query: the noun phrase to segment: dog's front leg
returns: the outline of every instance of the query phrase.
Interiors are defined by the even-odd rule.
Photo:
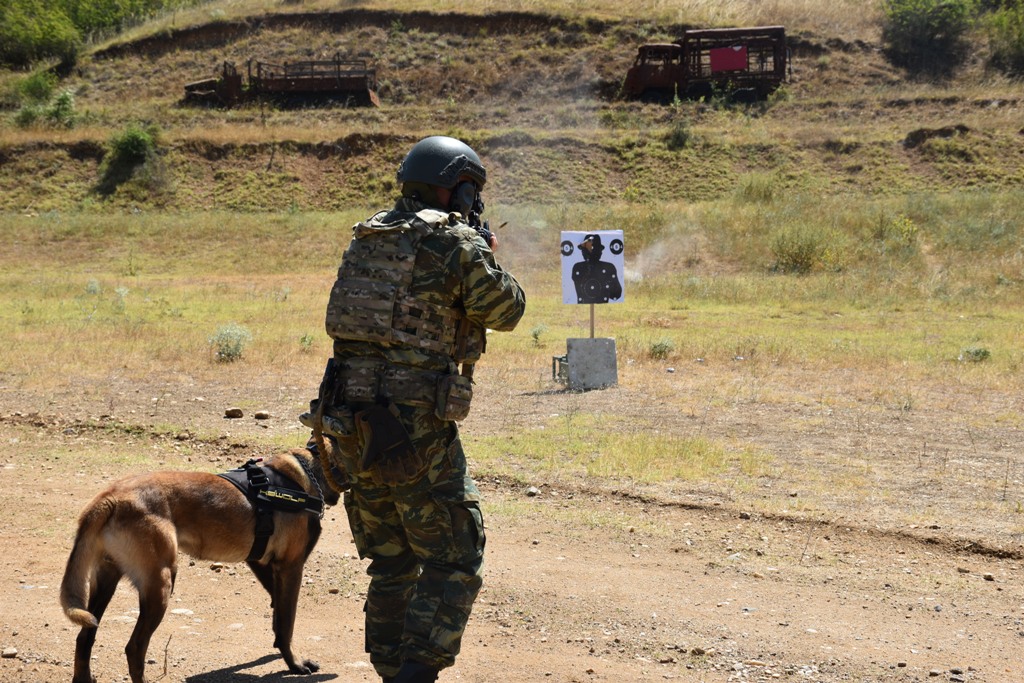
[[[273,628],[275,636],[274,644],[280,651],[291,673],[308,674],[318,671],[320,667],[315,661],[305,659],[300,661],[293,652],[291,647],[298,600],[300,592],[303,572],[303,562],[284,565],[275,563],[273,580],[274,590],[272,594],[273,610]]]
[[[275,608],[274,600],[275,596],[274,579],[274,570],[268,565],[260,564],[253,561],[247,561],[248,565],[261,584],[266,590],[270,596],[271,600],[271,608]]]

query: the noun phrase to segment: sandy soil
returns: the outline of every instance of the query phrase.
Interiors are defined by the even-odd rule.
[[[1019,435],[1014,426],[964,428],[951,418],[961,409],[950,390],[917,388],[913,410],[858,398],[858,386],[842,373],[774,376],[728,368],[701,368],[673,374],[624,368],[620,388],[582,394],[485,389],[484,400],[509,416],[499,425],[476,413],[463,428],[483,433],[527,423],[539,415],[571,409],[589,413],[665,404],[661,428],[700,430],[709,437],[757,444],[780,459],[762,490],[733,491],[728,482],[647,486],[603,484],[565,476],[547,480],[480,474],[489,536],[486,579],[458,662],[441,681],[967,681],[998,683],[1024,680],[1024,601],[1020,523],[979,503],[994,493],[983,488],[1007,468],[1004,494],[1021,499]],[[237,398],[213,385],[173,389],[157,381],[151,386],[88,388],[56,406],[52,396],[0,389],[0,502],[6,518],[0,530],[0,650],[0,682],[70,680],[75,631],[58,608],[58,588],[79,509],[104,483],[124,473],[158,468],[229,469],[250,455],[268,453],[267,433],[296,431],[291,395],[269,400],[270,420],[224,420],[223,409]],[[216,568],[184,558],[171,608],[150,647],[149,679],[201,683],[286,679],[272,644],[269,601],[244,564]],[[296,649],[323,665],[312,681],[376,681],[362,648],[363,562],[356,558],[343,513],[335,507],[325,517],[325,535],[309,561],[296,629]],[[100,629],[93,670],[101,681],[127,681],[123,649],[136,617],[134,591],[122,585]],[[1019,397],[988,395],[973,407],[981,416],[1019,409]],[[862,453],[874,453],[867,495],[839,479],[860,468]],[[754,375],[773,387],[771,394],[748,391]],[[823,485],[798,474],[819,468]],[[275,396],[270,387],[255,387],[253,395]],[[819,398],[799,400],[810,385]],[[179,433],[167,433],[167,424],[184,425]]]

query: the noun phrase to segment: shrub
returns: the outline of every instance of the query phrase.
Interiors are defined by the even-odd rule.
[[[968,346],[961,351],[958,360],[962,362],[971,362],[976,363],[983,362],[989,359],[991,355],[989,350],[987,348],[976,346]]]
[[[4,0],[0,5],[0,62],[17,67],[26,66],[37,60],[56,56],[72,63],[81,44],[81,34],[59,4],[45,0]]]
[[[136,124],[129,124],[125,130],[111,137],[101,168],[101,177],[97,190],[102,194],[111,194],[122,184],[134,176],[137,170],[153,162],[156,157],[158,130],[154,125],[144,128]]]
[[[685,148],[693,138],[689,121],[685,118],[675,119],[666,136],[665,141],[669,150],[676,151]]]
[[[663,338],[652,343],[648,349],[648,353],[651,358],[655,360],[666,360],[671,355],[675,348],[674,343],[671,338]]]
[[[988,20],[988,31],[990,43],[990,53],[989,63],[994,67],[1014,76],[1024,76],[1024,3],[1019,3],[1015,6],[1006,6],[992,13]]]
[[[109,152],[112,156],[112,161],[119,163],[135,165],[145,162],[155,152],[158,132],[154,127],[142,128],[136,124],[130,124],[123,132],[116,134],[110,139]]]
[[[21,107],[15,115],[14,120],[15,125],[20,128],[28,128],[36,125],[43,116],[44,110],[42,106],[37,104],[28,104]]]
[[[827,240],[820,230],[804,226],[785,228],[776,233],[772,240],[771,250],[776,260],[773,266],[773,270],[784,273],[805,274],[809,273],[818,265],[822,263],[827,250]]]
[[[547,325],[541,323],[532,328],[530,333],[533,340],[534,345],[538,347],[542,345],[541,341],[541,337],[548,329]]]
[[[63,90],[46,110],[45,114],[48,121],[53,125],[68,128],[74,127],[76,116],[74,100],[74,94],[69,90]]]
[[[19,82],[16,87],[19,97],[24,101],[30,103],[47,103],[53,95],[58,81],[57,76],[48,71],[37,71]]]
[[[888,56],[893,63],[919,74],[937,76],[947,76],[966,59],[969,47],[966,34],[973,25],[977,9],[976,0],[885,0],[884,7],[885,14],[882,37]]]
[[[219,362],[233,362],[241,358],[246,344],[253,339],[248,329],[242,326],[233,323],[226,326],[219,328],[216,334],[209,338],[209,343],[214,351],[214,358]]]

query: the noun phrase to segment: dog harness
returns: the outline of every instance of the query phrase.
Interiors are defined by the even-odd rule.
[[[249,500],[255,510],[255,536],[253,545],[247,558],[249,562],[257,561],[264,555],[270,537],[274,531],[273,513],[277,511],[290,512],[308,512],[322,517],[324,510],[323,500],[306,493],[292,480],[273,469],[260,465],[262,458],[252,458],[241,467],[218,475],[235,485]]]

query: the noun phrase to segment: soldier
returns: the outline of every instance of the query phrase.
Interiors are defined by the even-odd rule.
[[[479,219],[486,173],[477,154],[466,144],[451,137],[431,136],[414,145],[397,171],[402,194],[394,207],[355,225],[328,303],[326,325],[335,347],[318,398],[302,421],[331,437],[326,449],[344,494],[344,504],[360,558],[369,558],[370,581],[365,606],[365,643],[373,665],[385,683],[436,682],[440,669],[453,665],[471,609],[480,588],[485,539],[479,492],[468,471],[456,423],[467,415],[472,392],[472,367],[484,350],[485,329],[512,330],[525,312],[525,295],[517,281],[494,261],[496,241]]]

